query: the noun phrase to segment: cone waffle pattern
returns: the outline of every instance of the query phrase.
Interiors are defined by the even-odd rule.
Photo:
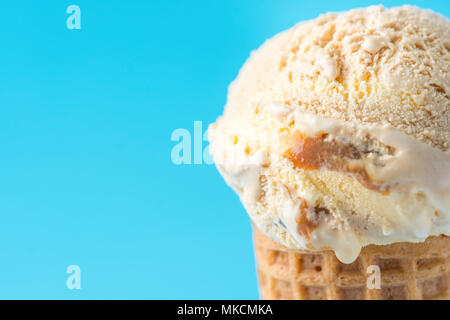
[[[254,238],[261,297],[265,299],[288,299],[311,300],[326,299],[331,300],[352,299],[374,300],[397,299],[450,299],[450,237],[431,237],[423,243],[400,243],[383,246],[370,245],[364,248],[356,261],[350,265],[339,262],[332,251],[318,252],[311,252],[289,249],[276,243],[254,227]],[[368,289],[367,282],[373,273],[367,271],[370,264],[379,266],[381,273],[381,289]]]

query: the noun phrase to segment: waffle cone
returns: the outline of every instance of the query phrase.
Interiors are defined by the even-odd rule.
[[[422,300],[429,299],[450,299],[450,237],[442,236],[428,238],[424,243],[397,243],[389,245],[370,245],[364,248],[355,262],[348,264],[341,263],[332,251],[312,252],[289,249],[275,242],[253,226],[255,248],[261,297],[265,299],[328,300],[346,300],[361,299],[365,300],[410,299]],[[380,287],[373,289],[373,271],[367,272],[370,265],[378,266],[380,271]]]

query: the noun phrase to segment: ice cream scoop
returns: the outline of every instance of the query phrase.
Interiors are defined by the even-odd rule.
[[[370,244],[383,245],[400,242],[424,242],[429,236],[450,235],[450,21],[441,15],[410,6],[387,9],[377,6],[335,14],[325,14],[314,20],[303,22],[267,41],[251,55],[230,87],[225,113],[209,129],[210,149],[215,163],[228,184],[236,191],[256,227],[277,242],[289,248],[314,251],[332,250],[341,262],[350,263],[357,258],[362,248]]]

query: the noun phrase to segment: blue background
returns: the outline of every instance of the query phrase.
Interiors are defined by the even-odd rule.
[[[0,9],[0,62],[0,255],[0,298],[79,299],[257,299],[258,293],[249,220],[238,199],[211,165],[173,165],[170,155],[175,143],[170,138],[174,129],[185,128],[193,133],[193,120],[202,120],[204,130],[221,113],[226,100],[227,85],[232,81],[251,50],[256,48],[267,38],[305,19],[310,19],[325,11],[337,11],[379,3],[379,1],[246,1],[238,0],[208,1],[60,1],[18,1],[2,1]],[[71,3],[81,7],[81,30],[68,30],[66,9]],[[66,268],[73,263],[81,268],[81,290],[68,290]],[[447,1],[410,1],[449,16],[450,8]],[[384,6],[401,5],[403,1],[385,1]]]

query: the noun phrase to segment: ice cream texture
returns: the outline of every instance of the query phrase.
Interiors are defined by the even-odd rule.
[[[410,6],[387,9],[377,6],[337,14],[329,13],[307,22],[303,22],[265,42],[257,51],[253,52],[230,87],[224,114],[209,128],[210,150],[216,165],[228,184],[237,192],[254,224],[267,235],[289,248],[317,251],[331,249],[342,262],[350,263],[357,258],[362,247],[371,244],[381,245],[399,242],[423,242],[428,236],[450,235],[450,111],[450,21],[441,15]]]

